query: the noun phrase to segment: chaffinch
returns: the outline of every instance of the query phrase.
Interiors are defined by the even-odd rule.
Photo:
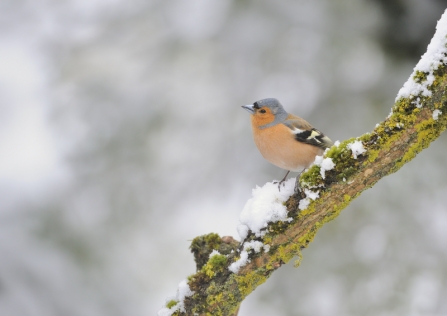
[[[271,163],[283,169],[287,170],[285,177],[279,182],[278,187],[285,181],[290,171],[301,172],[313,163],[317,155],[322,155],[325,149],[330,147],[334,144],[330,139],[321,132],[311,126],[308,122],[301,118],[292,114],[287,113],[279,101],[273,98],[267,98],[256,102],[251,105],[247,105],[241,106],[251,114],[251,121],[254,140],[256,145],[263,157]]]

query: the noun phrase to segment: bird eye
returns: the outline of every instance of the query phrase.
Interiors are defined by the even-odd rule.
[[[260,113],[266,113],[266,110],[264,109],[262,109],[261,108]]]

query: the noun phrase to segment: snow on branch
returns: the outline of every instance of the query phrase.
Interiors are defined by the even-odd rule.
[[[420,95],[427,97],[433,95],[429,88],[435,80],[434,71],[438,70],[439,67],[445,65],[447,61],[446,52],[447,54],[447,10],[439,20],[436,27],[436,32],[427,48],[426,52],[414,68],[413,72],[410,77],[398,93],[396,100],[397,101],[401,98],[407,98],[412,99],[416,98],[417,105],[420,105],[418,97]]]
[[[294,194],[294,179],[289,180],[279,192],[277,185],[269,183],[253,191],[253,198],[248,201],[240,217],[241,224],[238,228],[241,241],[237,241],[230,237],[219,237],[216,233],[196,237],[191,244],[197,266],[197,272],[179,285],[177,295],[169,300],[158,315],[236,315],[240,304],[255,288],[266,281],[271,274],[285,263],[296,257],[301,258],[301,250],[309,245],[319,228],[336,217],[351,201],[386,175],[396,172],[439,136],[447,127],[447,47],[447,13],[444,13],[437,25],[437,31],[427,49],[408,80],[398,94],[389,116],[369,133],[340,142],[336,142],[314,165],[300,176],[301,192]]]

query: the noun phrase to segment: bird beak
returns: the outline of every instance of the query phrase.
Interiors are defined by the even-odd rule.
[[[243,105],[242,108],[246,110],[251,114],[254,114],[255,110],[254,111],[253,105]]]

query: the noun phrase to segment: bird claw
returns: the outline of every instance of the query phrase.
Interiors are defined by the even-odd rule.
[[[273,184],[274,184],[278,183],[278,189],[280,192],[280,186],[282,183],[284,187],[285,185],[285,179],[286,181],[288,174],[291,172],[289,171],[288,171],[282,180],[278,182],[279,181],[274,181]]]

